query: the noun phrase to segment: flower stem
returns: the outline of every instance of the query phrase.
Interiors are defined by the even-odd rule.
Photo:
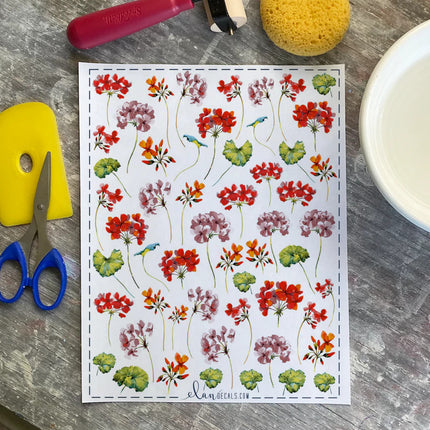
[[[280,114],[280,111],[281,103],[283,95],[281,93],[280,99],[279,97],[278,108],[278,120],[282,136],[286,144],[287,140],[287,139],[283,131],[282,126]]]
[[[152,358],[151,354],[148,347],[147,349],[146,347],[146,349],[148,353],[151,365],[152,371],[152,379],[153,383],[155,379],[154,372],[154,367]]]
[[[299,328],[297,336],[297,352],[299,363],[300,365],[301,363],[301,361],[299,351],[299,338],[302,327],[305,321],[305,319],[304,318]]]
[[[160,164],[163,170],[165,176],[167,179],[167,172],[162,162]]]
[[[315,267],[315,277],[317,277],[317,269],[319,262],[321,254],[322,248],[322,237],[320,234],[320,241],[319,252]]]
[[[307,274],[301,262],[299,262],[299,264],[303,271],[307,280],[309,286],[312,292],[315,293],[312,287]]]
[[[181,213],[181,243],[183,246],[184,239],[183,224],[183,220],[184,212],[186,207],[186,203],[185,202]]]
[[[328,201],[329,197],[329,185],[328,181],[327,176],[325,176],[325,180],[327,188],[326,201]]]
[[[167,215],[169,223],[170,239],[169,243],[170,242],[172,241],[172,225],[170,215],[168,210],[166,206],[163,208],[165,208]]]
[[[109,107],[111,96],[112,95],[108,94],[108,98],[106,110],[107,121],[107,125],[110,126],[109,117]]]
[[[212,169],[216,154],[216,137],[214,137],[213,152],[213,154],[211,162],[209,169],[204,178],[205,180],[209,174],[211,170]]]
[[[268,204],[269,208],[271,206],[272,196],[271,182],[270,179],[267,179],[267,181],[269,189],[269,206]]]
[[[162,342],[163,348],[163,352],[165,349],[165,322],[164,318],[163,313],[160,309],[160,313],[162,318],[163,337],[163,344]]]
[[[307,171],[298,163],[297,164],[297,165],[305,174],[312,182],[315,182],[313,178],[310,176],[309,175]]]
[[[250,339],[248,352],[246,357],[243,363],[244,364],[245,364],[249,357],[252,345],[253,336],[252,327],[248,316],[247,320],[249,325],[250,331]]]
[[[182,170],[178,173],[174,179],[176,181],[177,178],[186,171],[192,168],[196,165],[199,160],[200,152],[200,148],[198,145],[198,154],[196,159],[195,162],[191,165]]]
[[[225,273],[225,282],[226,292],[228,293],[227,279],[228,269],[229,268],[226,268]]]
[[[169,148],[171,148],[171,146],[169,140],[169,111],[167,102],[166,98],[163,97],[164,102],[166,107],[166,118],[167,116],[166,123],[166,138]]]
[[[95,212],[95,231],[97,240],[101,249],[102,251],[103,249],[103,248],[100,241],[98,232],[97,221],[97,217],[100,206],[100,202],[99,201],[97,208]]]
[[[136,126],[136,136],[135,141],[132,152],[131,153],[128,161],[127,166],[126,172],[128,173],[129,169],[129,165],[132,158],[137,145],[138,135],[138,130]]]
[[[241,222],[241,227],[240,238],[242,238],[243,232],[243,215],[241,206],[238,206],[240,212]]]
[[[269,96],[268,98],[267,98],[270,104],[272,112],[272,128],[270,133],[267,139],[266,138],[266,142],[269,141],[273,133],[275,126],[275,114],[273,104]]]
[[[129,197],[131,197],[131,196],[122,182],[118,176],[114,171],[113,173],[114,175],[117,179],[120,184],[123,188],[125,192],[126,192]]]
[[[178,119],[179,109],[181,102],[183,98],[183,95],[182,95],[179,100],[177,106],[176,112],[175,125],[176,130],[177,134],[178,137],[182,145],[185,147],[185,145],[182,140],[179,132],[178,125]]]
[[[129,270],[133,280],[138,289],[140,289],[140,288],[136,281],[131,268],[130,259],[129,248],[129,244],[127,244],[127,261]]]
[[[206,247],[206,251],[207,257],[211,271],[213,276],[214,282],[213,287],[216,288],[216,279],[213,267],[210,259],[209,250],[209,241],[208,239]]]
[[[274,389],[274,385],[271,372],[271,360],[269,363],[269,375],[272,386]]]
[[[150,274],[147,270],[145,266],[145,262],[144,258],[145,258],[143,255],[142,259],[142,263],[144,271],[146,274],[148,276],[158,282],[162,284],[167,290],[168,291],[170,291],[168,287],[164,282]]]
[[[233,370],[232,363],[230,357],[228,353],[226,353],[227,357],[229,361],[230,368],[231,374],[231,389],[233,389],[233,381],[234,383],[233,376]]]
[[[272,240],[272,235],[270,235],[270,245],[272,254],[275,262],[276,271],[278,274],[278,265],[276,257],[273,249]]]
[[[236,137],[237,140],[241,132],[243,124],[244,116],[244,103],[241,95],[239,92],[239,98],[241,103],[242,113],[241,118],[240,125],[238,133]]]
[[[253,132],[254,138],[258,144],[259,144],[268,149],[272,152],[274,156],[276,155],[272,148],[271,148],[268,146],[264,144],[257,139],[255,129],[257,127],[253,127]]]
[[[234,165],[232,165],[224,171],[218,179],[213,185],[214,187],[221,179],[233,166]]]
[[[135,297],[127,288],[124,283],[120,281],[120,279],[115,276],[117,275],[114,275],[114,277],[124,288],[127,292],[129,294],[134,298]]]
[[[191,352],[189,342],[189,338],[191,323],[193,317],[195,313],[195,311],[191,316],[189,320],[187,331],[187,343],[188,351],[190,355],[191,359],[193,357]]]
[[[173,320],[172,329],[172,350],[174,350],[174,331],[175,323]]]
[[[110,328],[112,316],[114,314],[110,313],[108,324],[108,340],[110,347],[111,345],[110,332]]]
[[[335,310],[335,299],[333,293],[331,293],[331,295],[333,303],[333,307],[332,316],[330,321],[329,326],[332,324],[334,316]]]

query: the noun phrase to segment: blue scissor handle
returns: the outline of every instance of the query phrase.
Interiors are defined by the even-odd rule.
[[[10,244],[3,252],[0,256],[0,271],[5,261],[16,261],[20,264],[21,268],[22,276],[20,286],[15,294],[12,298],[8,299],[3,296],[0,291],[0,301],[7,303],[12,303],[18,300],[21,296],[28,281],[28,272],[26,259],[22,247],[17,241]]]
[[[0,256],[0,271],[5,261],[16,261],[21,265],[22,277],[21,282],[17,292],[12,298],[8,299],[3,296],[0,291],[0,301],[7,303],[12,303],[18,300],[21,296],[26,286],[33,288],[33,295],[36,305],[43,310],[51,310],[57,307],[61,301],[65,293],[67,282],[67,273],[63,258],[56,248],[51,249],[43,258],[38,265],[34,273],[33,278],[29,278],[26,259],[22,248],[19,242],[13,242],[6,248]],[[61,278],[60,290],[56,300],[52,305],[46,305],[41,302],[39,291],[39,278],[42,272],[49,268],[55,268],[59,270]]]
[[[38,265],[34,273],[32,280],[33,293],[34,299],[38,307],[44,310],[51,310],[57,307],[61,301],[64,295],[66,290],[67,280],[67,274],[66,269],[63,258],[57,249],[53,248],[45,255]],[[44,270],[49,268],[55,268],[59,270],[61,277],[61,281],[60,290],[58,296],[56,300],[53,304],[48,306],[43,304],[40,299],[39,288],[39,278],[41,274]]]

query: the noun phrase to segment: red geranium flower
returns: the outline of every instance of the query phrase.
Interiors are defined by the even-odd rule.
[[[95,137],[94,149],[98,148],[103,150],[105,153],[109,153],[111,146],[119,141],[118,132],[115,130],[110,134],[105,131],[105,126],[97,126],[96,131],[92,133]]]
[[[109,345],[111,345],[110,336],[110,325],[111,319],[114,314],[118,314],[120,318],[125,318],[131,307],[134,303],[128,298],[124,295],[121,297],[117,291],[112,297],[112,293],[108,292],[109,293],[100,293],[94,301],[98,313],[109,313],[108,332],[108,337]]]
[[[130,215],[128,214],[121,214],[120,217],[108,217],[108,221],[106,224],[106,231],[111,234],[111,239],[122,239],[127,246],[134,240],[137,240],[138,245],[142,245],[144,238],[145,240],[147,226],[142,218],[140,218],[140,213]]]
[[[101,94],[106,93],[109,97],[116,94],[119,99],[123,99],[125,94],[127,94],[132,84],[123,77],[119,77],[116,73],[110,79],[110,73],[105,75],[98,75],[96,79],[93,81],[93,85],[97,94]]]
[[[282,202],[291,201],[292,203],[292,207],[291,212],[293,212],[294,206],[297,202],[301,202],[302,206],[308,206],[309,202],[313,199],[313,195],[317,192],[308,184],[303,184],[300,180],[295,183],[293,181],[285,182],[281,182],[281,183],[277,190],[279,197]]]
[[[293,114],[293,119],[296,120],[299,128],[308,127],[314,136],[314,147],[316,152],[316,135],[322,127],[325,133],[329,133],[332,127],[334,116],[335,118],[335,112],[334,114],[326,101],[318,103],[310,102],[305,105],[296,105]]]
[[[289,287],[285,281],[275,283],[271,281],[266,280],[263,287],[260,288],[260,292],[256,294],[262,315],[267,316],[271,310],[277,317],[278,327],[281,315],[282,316],[285,310],[297,310],[297,304],[303,300],[302,293],[300,290],[300,284],[296,285],[291,284]]]
[[[243,231],[243,221],[242,206],[245,205],[251,206],[255,203],[255,199],[257,195],[257,191],[253,187],[252,185],[246,185],[240,184],[239,187],[234,184],[230,188],[226,187],[217,194],[217,196],[220,200],[221,204],[225,207],[226,210],[230,210],[233,205],[239,208],[241,219],[241,232],[240,237],[242,237]]]
[[[282,281],[277,283],[277,288],[275,292],[277,296],[281,301],[285,301],[287,304],[287,308],[293,310],[297,310],[297,304],[303,300],[303,293],[301,290],[301,285],[299,284],[296,285],[292,284],[288,285],[286,281]]]
[[[220,108],[214,109],[203,108],[203,112],[199,114],[199,118],[195,120],[197,124],[199,132],[202,138],[205,138],[208,132],[214,139],[213,150],[211,163],[209,169],[204,178],[206,179],[212,168],[216,153],[216,139],[220,136],[221,132],[227,133],[231,133],[232,129],[236,124],[236,118],[233,111],[224,111]]]
[[[239,299],[239,305],[235,306],[235,307],[230,303],[227,304],[227,308],[225,311],[225,313],[233,318],[236,326],[238,326],[242,321],[247,321],[249,326],[250,332],[250,340],[249,345],[248,352],[243,364],[245,364],[249,356],[252,344],[252,328],[251,323],[249,317],[249,310],[251,306],[247,301],[247,299]]]
[[[140,288],[131,270],[129,250],[130,244],[134,241],[136,241],[138,245],[141,245],[146,236],[147,229],[148,227],[138,213],[130,215],[128,214],[122,214],[118,217],[108,217],[108,221],[106,224],[106,230],[111,236],[111,240],[122,239],[127,249],[127,261],[131,276],[137,288]]]
[[[185,250],[181,248],[175,251],[167,250],[165,251],[160,264],[159,265],[166,279],[171,283],[174,274],[181,282],[181,286],[183,287],[183,281],[187,272],[196,272],[196,268],[200,261],[199,256],[195,249],[189,250]]]
[[[305,314],[302,322],[298,331],[297,340],[297,352],[299,361],[300,363],[299,344],[299,338],[302,327],[305,322],[312,327],[312,330],[316,328],[318,323],[323,321],[327,318],[326,313],[326,309],[322,309],[320,312],[315,309],[316,304],[312,302],[309,302],[307,307],[304,308]]]

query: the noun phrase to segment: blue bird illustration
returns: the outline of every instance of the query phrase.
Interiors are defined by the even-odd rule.
[[[267,116],[264,116],[257,118],[255,121],[250,124],[247,125],[247,127],[253,126],[252,127],[254,128],[259,124],[263,122],[267,119]]]
[[[193,143],[197,145],[197,147],[202,147],[200,146],[207,147],[207,145],[199,141],[198,139],[191,135],[188,135],[184,134],[183,137],[187,139],[190,143]]]
[[[135,256],[140,255],[143,257],[147,254],[147,253],[156,249],[156,247],[160,245],[159,243],[154,243],[147,245],[143,250],[138,252],[134,254]]]

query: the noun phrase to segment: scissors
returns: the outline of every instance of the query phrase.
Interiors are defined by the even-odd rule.
[[[58,250],[52,247],[48,239],[46,226],[47,222],[47,212],[49,207],[51,184],[51,153],[47,152],[41,171],[35,194],[33,208],[33,216],[32,221],[28,229],[21,239],[8,245],[0,256],[0,271],[5,261],[17,261],[21,268],[22,276],[19,288],[14,296],[10,299],[6,298],[0,293],[0,301],[7,303],[12,303],[18,300],[23,293],[26,287],[32,287],[34,300],[39,308],[43,310],[51,310],[57,307],[63,298],[66,289],[67,279],[67,274],[65,265],[62,257]],[[49,268],[58,269],[61,277],[60,291],[54,303],[49,306],[41,302],[39,291],[39,278],[42,272]],[[29,276],[29,266],[31,250],[36,234],[38,238],[38,247],[36,257],[36,267],[32,277]]]

